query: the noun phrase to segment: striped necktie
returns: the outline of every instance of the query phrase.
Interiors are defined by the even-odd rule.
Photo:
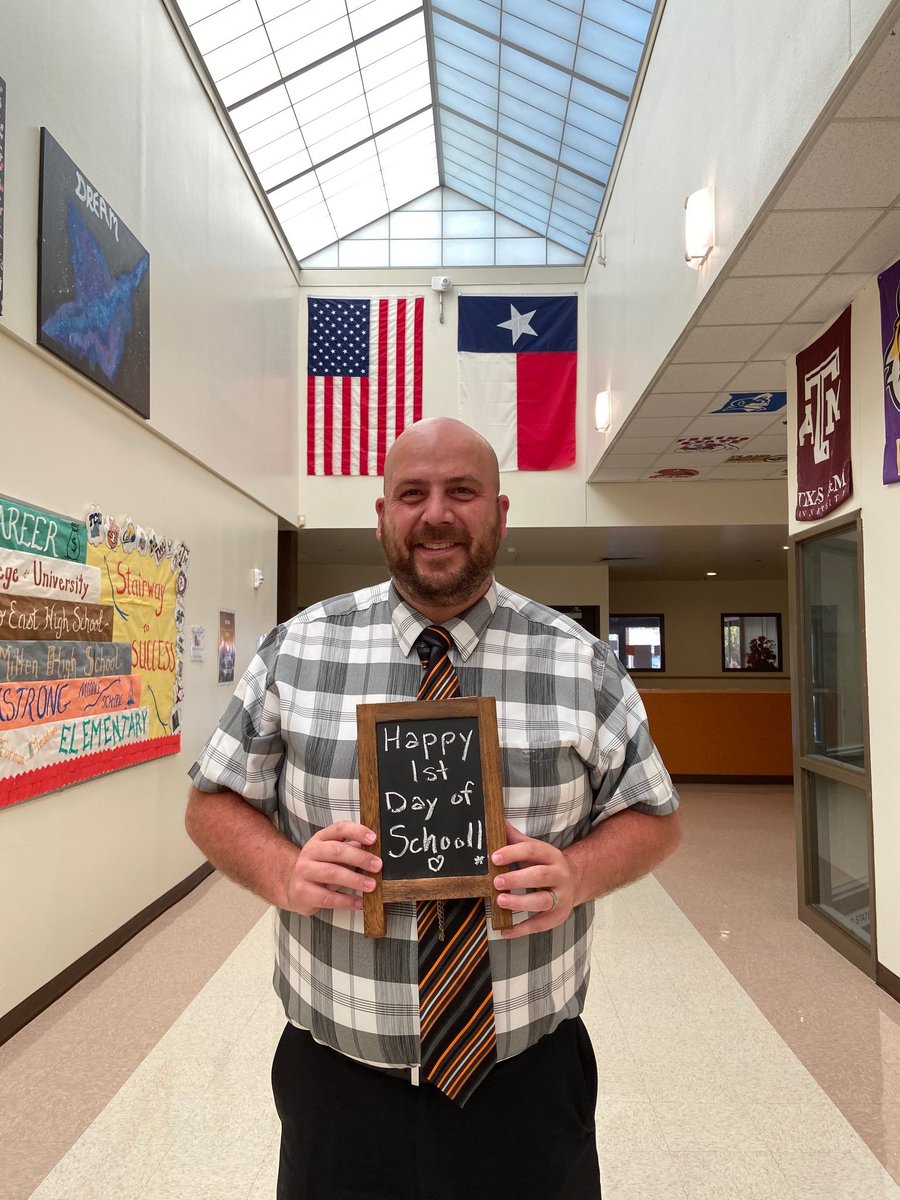
[[[476,898],[443,901],[425,900],[417,903],[421,1060],[423,1076],[462,1107],[497,1060],[491,976],[484,900]],[[447,652],[453,641],[441,626],[425,628],[415,646],[425,671],[416,699],[448,699],[459,694],[459,679]]]

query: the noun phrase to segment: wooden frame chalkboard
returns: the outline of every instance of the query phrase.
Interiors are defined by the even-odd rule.
[[[469,697],[444,700],[357,705],[361,821],[377,834],[371,851],[383,859],[373,892],[363,895],[365,935],[383,937],[386,931],[385,903],[407,900],[488,896],[492,902],[492,924],[495,929],[512,928],[512,912],[499,906],[492,880],[502,872],[490,860],[494,851],[506,843],[495,698]]]

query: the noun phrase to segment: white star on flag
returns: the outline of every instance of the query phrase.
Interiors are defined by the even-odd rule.
[[[537,332],[530,327],[530,320],[536,313],[536,309],[524,314],[519,313],[514,305],[510,304],[510,319],[498,324],[497,328],[505,328],[510,330],[512,335],[512,345],[516,344],[520,336],[527,333],[534,337],[538,336]]]

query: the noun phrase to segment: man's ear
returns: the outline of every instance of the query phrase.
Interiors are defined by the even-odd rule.
[[[384,496],[379,496],[375,502],[375,508],[378,520],[377,519],[376,536],[380,542],[382,539],[382,516],[384,508]]]
[[[507,531],[507,516],[510,502],[508,496],[502,494],[498,496],[498,505],[501,525],[500,536],[505,538]]]

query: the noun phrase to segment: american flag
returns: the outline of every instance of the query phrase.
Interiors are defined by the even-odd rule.
[[[422,355],[423,297],[351,300],[310,297],[308,312],[308,362],[307,471],[309,475],[382,475],[385,455],[398,434],[422,417]]]

